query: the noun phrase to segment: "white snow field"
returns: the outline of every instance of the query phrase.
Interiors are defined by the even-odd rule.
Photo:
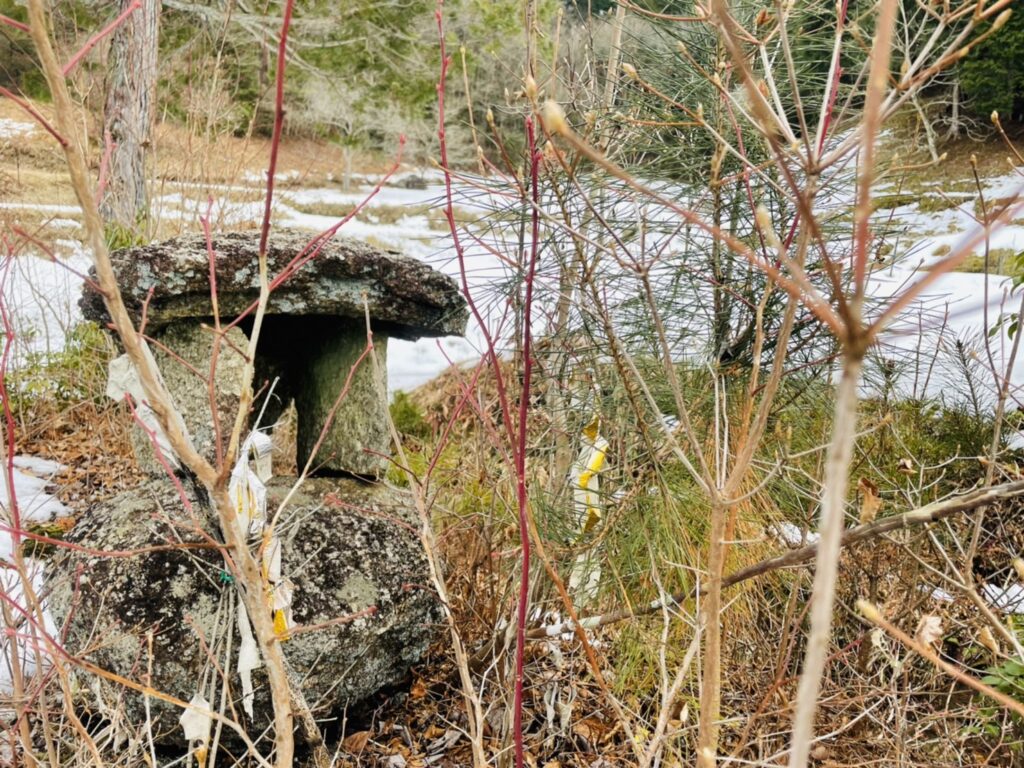
[[[312,235],[338,223],[338,217],[300,212],[310,206],[352,207],[367,202],[363,211],[341,228],[338,234],[372,242],[427,262],[460,281],[462,275],[440,212],[445,196],[442,175],[435,170],[398,175],[366,202],[373,191],[373,179],[347,192],[336,188],[281,189],[275,197],[274,226],[308,230]],[[983,326],[992,327],[1003,312],[1016,312],[1019,299],[1011,295],[1009,281],[996,275],[957,273],[942,276],[890,329],[885,342],[893,350],[916,349],[923,331],[931,350],[954,344],[957,339],[976,346]],[[82,279],[60,265],[44,259],[18,258],[5,284],[5,295],[19,325],[20,352],[60,349],[67,328],[79,318],[77,301]],[[910,254],[895,266],[880,266],[872,273],[869,292],[876,299],[888,298],[910,282],[920,278],[945,247],[953,247],[977,226],[969,213],[973,202],[966,201],[958,207],[932,214],[919,212],[916,204],[876,213],[879,224],[907,230],[896,246]],[[500,328],[506,312],[498,287],[512,284],[518,278],[513,268],[502,262],[518,252],[515,227],[480,227],[477,234],[470,224],[464,237],[466,279],[489,326]],[[483,336],[472,319],[466,338],[423,339],[417,342],[391,340],[387,359],[391,390],[409,390],[432,378],[450,363],[477,359],[483,349]],[[199,232],[198,217],[210,214],[224,229],[258,221],[262,211],[258,186],[222,186],[217,189],[249,200],[213,199],[212,212],[208,200],[173,191],[155,198],[153,205],[159,216],[187,221]],[[484,190],[474,182],[456,183],[454,195],[461,219],[473,219],[508,204],[501,194]],[[1024,251],[1024,225],[1014,222],[999,229],[990,239],[990,248]],[[79,242],[64,238],[57,243],[67,266],[82,274],[89,262]],[[1021,176],[1011,174],[988,181],[987,195],[1004,197],[1018,191]],[[643,214],[662,221],[673,213],[639,208],[633,202],[615,206],[616,217],[624,221]],[[74,226],[74,220],[55,217],[76,211],[70,206],[23,206],[5,202],[2,207],[35,209],[51,213],[62,228]],[[611,303],[625,303],[634,288],[611,289]],[[1024,357],[1020,355],[1014,370],[1014,382],[1024,382]],[[394,187],[414,174],[421,183],[419,188]],[[928,381],[930,395],[941,390],[944,376]],[[555,291],[554,280],[542,269],[538,281]],[[1005,335],[994,339],[997,355],[1005,354]],[[658,240],[658,247],[673,245],[674,234]],[[390,215],[378,218],[373,212],[386,209]],[[690,249],[698,237],[689,232]],[[395,216],[394,211],[405,208],[411,212]],[[436,217],[423,214],[433,208]]]

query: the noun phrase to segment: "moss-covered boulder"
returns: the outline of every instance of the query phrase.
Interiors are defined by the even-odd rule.
[[[227,714],[236,711],[244,720],[241,683],[235,671],[240,640],[235,615],[239,592],[214,541],[202,531],[217,530],[198,494],[189,493],[190,511],[170,483],[155,481],[94,508],[68,533],[68,540],[93,552],[76,551],[51,569],[52,606],[59,625],[67,622],[66,650],[118,675],[142,682],[151,664],[153,687],[187,702],[199,689],[209,701],[219,704],[223,683],[215,668],[229,669]],[[409,496],[390,487],[347,479],[308,479],[284,509],[278,529],[282,544],[282,573],[294,583],[293,616],[297,628],[325,625],[321,629],[295,634],[282,645],[293,676],[318,718],[339,714],[386,686],[399,683],[426,650],[440,623],[439,605],[430,583]],[[97,677],[100,696],[111,707],[118,701],[134,725],[146,722],[144,696]],[[180,709],[151,697],[150,705],[156,739],[164,744],[181,742]],[[272,723],[271,705],[262,670],[254,671],[255,718],[244,723],[250,734],[258,734]],[[281,478],[269,483],[268,509],[275,510],[295,479]],[[147,550],[132,556],[101,556],[98,552]],[[147,635],[152,631],[152,659]]]

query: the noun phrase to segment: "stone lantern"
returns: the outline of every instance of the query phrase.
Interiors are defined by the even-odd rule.
[[[270,424],[291,400],[297,409],[297,462],[303,467],[323,433],[313,475],[295,489],[296,477],[275,477],[265,487],[270,511],[286,501],[275,529],[281,543],[282,571],[294,585],[291,612],[297,625],[323,629],[295,634],[283,644],[286,659],[316,717],[334,717],[386,686],[398,683],[420,659],[440,626],[441,614],[417,533],[421,524],[409,495],[380,481],[390,449],[385,370],[363,355],[367,342],[367,317],[379,361],[385,361],[387,337],[413,338],[463,333],[468,313],[454,281],[420,262],[349,240],[332,240],[310,250],[307,235],[285,232],[269,238],[269,277],[292,273],[273,288],[256,354],[256,387],[275,380],[274,398],[256,405]],[[66,622],[65,649],[119,675],[137,678],[151,666],[152,686],[187,702],[200,685],[212,685],[208,701],[220,701],[211,653],[222,669],[235,670],[229,656],[242,640],[229,616],[239,597],[215,542],[219,532],[202,490],[191,483],[173,485],[153,458],[150,439],[140,431],[134,445],[141,464],[153,476],[134,489],[96,505],[80,518],[66,539],[81,546],[50,568],[50,605],[60,625]],[[207,245],[203,237],[185,237],[113,254],[113,262],[127,307],[149,338],[165,381],[197,449],[213,461],[218,447],[210,400],[220,416],[222,442],[233,424],[253,313],[229,327],[258,298],[257,232],[214,237],[217,306],[223,331],[212,388],[208,381],[214,334]],[[90,694],[123,710],[136,725],[149,719],[156,740],[181,743],[177,709],[97,677]],[[254,670],[255,710],[249,733],[258,733],[273,720],[265,679]],[[108,320],[100,297],[88,287],[81,303],[86,316],[102,323]],[[234,712],[239,712],[239,675],[230,672],[227,689]],[[102,551],[143,551],[133,557],[105,557]],[[347,382],[348,389],[325,432],[324,426]]]

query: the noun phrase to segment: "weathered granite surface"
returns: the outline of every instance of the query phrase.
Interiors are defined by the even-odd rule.
[[[166,385],[197,449],[210,463],[216,463],[217,446],[216,431],[211,406],[209,385],[195,374],[209,375],[213,345],[213,333],[195,321],[178,321],[167,326],[160,334],[161,346],[150,345]],[[220,344],[214,379],[216,411],[220,426],[223,451],[233,426],[239,403],[248,337],[236,327],[226,330],[224,342]],[[155,457],[150,436],[136,423],[131,434],[133,450],[140,469],[153,476],[166,476],[166,470]]]
[[[374,349],[379,364],[375,366],[369,355],[364,355],[366,340],[364,333],[310,338],[306,360],[295,394],[296,411],[298,416],[296,456],[299,467],[304,467],[320,441],[313,465],[378,478],[387,470],[387,457],[391,451],[391,436],[388,427],[388,406],[386,368],[387,338],[374,340]],[[325,433],[323,428],[333,414],[333,419]]]
[[[375,330],[379,327],[383,334],[412,339],[464,333],[468,315],[465,303],[454,280],[422,262],[351,239],[336,237],[322,245],[318,253],[271,292],[267,315],[328,316],[347,319],[364,328],[364,292]],[[127,308],[138,321],[149,291],[154,290],[147,309],[147,327],[154,331],[177,319],[211,317],[209,259],[204,235],[180,237],[142,247],[124,249],[113,253],[112,260]],[[259,232],[220,233],[213,238],[220,317],[226,320],[235,318],[259,297],[259,279],[257,265]],[[308,246],[310,234],[285,230],[272,233],[268,247],[269,276],[272,281]],[[87,289],[80,303],[85,317],[103,323],[109,319],[99,294]]]
[[[282,573],[294,582],[293,613],[298,625],[317,625],[376,606],[376,613],[290,638],[282,645],[285,655],[317,717],[336,714],[406,675],[411,665],[420,660],[440,624],[440,614],[418,538],[410,499],[403,492],[381,485],[335,478],[307,480],[288,506],[279,528],[283,548]],[[146,631],[153,629],[152,686],[186,701],[191,698],[210,663],[199,637],[217,649],[219,665],[223,663],[225,628],[232,633],[234,653],[240,645],[233,612],[238,599],[237,587],[225,576],[222,554],[210,549],[166,549],[132,557],[99,557],[72,550],[53,567],[51,607],[59,626],[71,615],[65,646],[68,652],[125,677],[141,681],[148,665]],[[196,543],[206,540],[188,529],[189,516],[170,483],[154,481],[95,507],[77,523],[67,537],[72,543],[98,550],[127,550],[180,541]],[[162,743],[180,743],[183,737],[177,721],[181,710],[150,698],[155,737]],[[110,702],[121,699],[130,722],[145,723],[144,697],[99,678],[102,696]],[[272,723],[269,695],[262,669],[254,672],[255,722],[245,724],[253,734]],[[269,509],[275,509],[295,479],[281,478],[269,483]],[[229,691],[233,705],[241,716],[241,686],[232,660]],[[192,495],[193,508],[202,516],[202,501]],[[217,529],[210,519],[201,519],[205,530]]]

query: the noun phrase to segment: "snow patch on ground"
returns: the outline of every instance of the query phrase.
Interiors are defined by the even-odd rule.
[[[959,389],[957,371],[950,367],[960,345],[966,361],[986,367],[989,350],[998,369],[1004,371],[1013,349],[1005,332],[989,337],[989,349],[985,348],[984,329],[993,327],[1000,317],[1018,311],[1021,299],[1019,291],[1013,291],[1010,279],[1002,276],[955,272],[942,275],[924,291],[920,299],[905,311],[891,324],[882,337],[880,353],[893,359],[904,358],[914,362],[900,373],[900,386],[906,393],[916,396],[940,396]],[[876,300],[888,299],[926,276],[925,272],[906,267],[890,267],[877,270],[869,277],[868,292]],[[1017,354],[1010,380],[1019,387],[1024,382],[1024,355]],[[992,384],[991,372],[981,378],[984,385]]]
[[[36,131],[35,123],[19,121],[7,118],[0,118],[0,139],[7,139],[22,136],[26,136]]]
[[[0,202],[0,210],[14,210],[35,211],[44,213],[65,214],[81,214],[81,209],[76,206],[57,204],[24,203],[18,202]]]
[[[905,233],[892,236],[890,242],[905,251],[909,241],[911,254],[926,268],[954,249],[979,227],[978,196],[972,193],[949,193],[944,196],[937,191],[921,192],[919,200],[891,209],[880,209],[873,215],[873,221],[881,229],[889,229]],[[1012,172],[985,180],[982,185],[989,212],[996,210],[1013,197],[1024,203],[1020,196],[1024,190],[1024,174]],[[1018,253],[1024,249],[1024,227],[1019,223],[1024,211],[1015,212],[1009,221],[989,236],[990,251],[1005,249]],[[975,244],[970,250],[979,257],[984,251],[984,241]],[[926,210],[936,204],[940,207],[962,200],[958,205],[938,211]]]
[[[66,468],[58,462],[33,456],[15,456],[13,459],[13,464],[15,468],[26,471],[38,477],[49,478]]]
[[[1024,614],[1024,586],[1019,583],[1012,583],[1003,587],[986,583],[981,585],[981,593],[992,606],[1007,613],[1018,614]]]
[[[13,566],[14,539],[9,530],[0,530],[0,588],[6,596],[17,634],[13,638],[7,633],[0,634],[0,694],[9,695],[13,690],[14,658],[19,662],[23,679],[28,680],[42,667],[49,666],[44,643],[34,635],[32,622],[25,618],[32,612],[24,593],[24,585],[20,576]],[[59,463],[31,456],[14,456],[11,484],[6,471],[0,471],[0,519],[5,529],[12,528],[14,521],[12,510],[18,508],[22,528],[33,522],[48,522],[58,517],[69,516],[69,510],[48,491],[49,479],[63,468]],[[43,562],[25,557],[24,563],[33,592],[38,596],[43,594],[45,573]],[[57,632],[52,616],[43,606],[43,629],[53,638]],[[0,706],[0,718],[6,719],[10,713]]]
[[[1000,176],[991,178],[983,181],[986,198],[990,201],[1007,198],[1019,195],[1024,187],[1024,174],[1019,171],[1012,171]]]
[[[61,254],[57,260],[36,256],[26,252],[6,262],[6,271],[0,268],[0,289],[16,335],[12,353],[11,365],[16,366],[23,363],[30,354],[55,354],[64,348],[66,335],[81,318],[78,306],[82,285],[82,275],[86,274],[91,263],[82,244],[77,241],[61,239],[54,242]]]
[[[14,500],[23,526],[30,522],[50,522],[56,518],[68,516],[70,512],[62,503],[48,492],[49,475],[42,477],[15,468],[12,473],[13,477]],[[0,511],[9,522],[13,523],[12,505],[7,472],[0,472]],[[13,550],[9,533],[0,531],[0,557],[7,558]]]
[[[770,525],[768,531],[783,544],[792,548],[800,547],[810,544],[815,544],[819,541],[820,536],[817,532],[811,531],[807,531],[805,539],[804,530],[800,527],[788,521],[781,521]]]
[[[59,218],[55,218],[47,221],[47,226],[60,229],[78,229],[81,225],[79,221],[73,219]]]

